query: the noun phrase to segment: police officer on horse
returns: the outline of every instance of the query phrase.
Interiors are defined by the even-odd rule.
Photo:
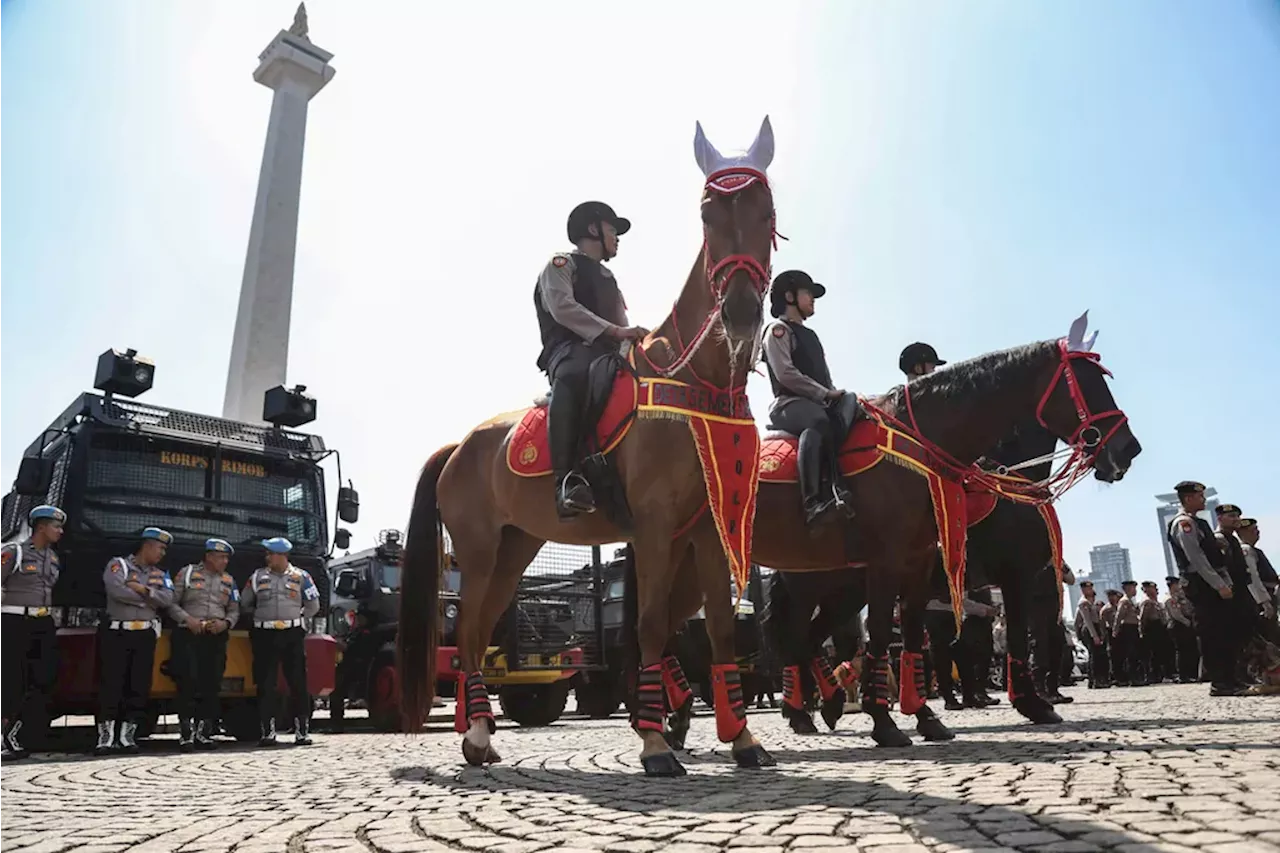
[[[826,293],[825,287],[803,271],[793,270],[778,274],[771,286],[771,314],[776,319],[763,330],[764,360],[775,397],[769,408],[773,427],[799,436],[799,478],[806,523],[811,524],[838,505],[850,515],[850,496],[839,470],[838,451],[860,410],[856,397],[834,386],[818,334],[804,324],[815,312],[815,301]]]
[[[584,424],[589,366],[599,357],[617,349],[621,341],[641,339],[648,330],[628,323],[624,300],[614,277],[603,263],[617,255],[619,237],[629,231],[632,224],[603,202],[589,200],[574,208],[567,221],[567,236],[576,248],[572,252],[555,254],[539,276],[533,297],[543,344],[537,363],[551,381],[551,396],[548,411],[548,439],[556,491],[556,508],[562,520],[596,510],[592,489],[580,470],[584,432],[595,425]]]
[[[948,363],[939,357],[934,347],[926,343],[920,342],[915,342],[906,346],[900,355],[899,368],[906,376],[908,382],[933,373],[939,367]]]

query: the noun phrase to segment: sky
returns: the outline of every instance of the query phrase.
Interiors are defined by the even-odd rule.
[[[869,395],[898,384],[897,354],[909,341],[929,341],[949,362],[1062,334],[1086,308],[1115,392],[1145,450],[1121,484],[1081,483],[1060,504],[1068,562],[1081,569],[1093,544],[1119,542],[1130,549],[1137,580],[1164,577],[1154,497],[1187,477],[1206,483],[1280,537],[1273,431],[1280,423],[1275,367],[1280,351],[1280,3],[1248,0],[1041,3],[711,2],[603,3],[371,4],[310,0],[311,40],[334,55],[335,78],[311,103],[307,130],[288,376],[320,401],[314,431],[339,450],[364,504],[352,548],[366,547],[381,528],[405,526],[418,469],[435,449],[544,390],[531,290],[550,254],[564,249],[564,217],[579,200],[602,198],[635,223],[612,264],[635,321],[653,328],[665,316],[700,247],[700,176],[692,152],[695,120],[721,150],[746,147],[767,113],[778,143],[770,174],[783,235],[773,269],[804,268],[830,288],[813,320],[839,385]],[[0,480],[10,485],[24,447],[91,382],[98,353],[131,346],[158,363],[150,403],[219,414],[271,93],[251,79],[260,51],[294,18],[292,2],[204,3],[5,0],[0,24],[3,134],[0,272]],[[749,389],[760,420],[768,407],[768,384],[757,377]]]

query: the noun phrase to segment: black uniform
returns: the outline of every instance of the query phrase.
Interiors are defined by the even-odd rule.
[[[1217,589],[1231,586],[1227,570],[1227,559],[1207,521],[1183,511],[1170,522],[1167,535],[1175,561],[1183,577],[1183,588],[1194,609],[1205,670],[1214,688],[1225,689],[1237,686],[1234,672],[1238,648],[1237,606],[1232,599],[1223,599]],[[1198,553],[1189,556],[1186,548],[1198,548]]]

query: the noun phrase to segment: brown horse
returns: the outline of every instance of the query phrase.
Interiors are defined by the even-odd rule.
[[[863,708],[873,717],[873,737],[881,746],[910,744],[888,714],[888,651],[895,600],[902,595],[903,673],[899,679],[902,711],[917,716],[919,730],[928,739],[949,739],[952,735],[926,705],[922,685],[923,613],[940,536],[929,480],[902,464],[875,464],[852,478],[855,517],[847,523],[807,529],[796,483],[760,481],[752,555],[755,562],[782,572],[829,572],[834,567],[866,568],[869,610],[868,677],[864,678]],[[927,461],[954,476],[1025,421],[1033,418],[1074,449],[1072,479],[1086,467],[1093,467],[1099,481],[1120,481],[1141,448],[1123,413],[1117,409],[1098,360],[1083,341],[1084,323],[1080,318],[1066,339],[1042,342],[970,359],[912,383],[908,392],[901,386],[873,403],[891,418],[910,419],[915,426],[905,428],[928,441]],[[856,427],[844,449],[844,455],[863,453]],[[685,719],[672,719],[674,732],[688,728]]]
[[[631,541],[639,582],[640,702],[632,722],[644,743],[640,758],[648,775],[681,775],[685,772],[663,739],[662,688],[685,679],[663,656],[664,643],[677,625],[667,607],[680,556],[691,553],[700,605],[705,598],[717,691],[725,710],[717,717],[718,733],[741,766],[762,766],[774,763],[747,728],[733,646],[733,620],[729,586],[730,535],[737,533],[748,551],[750,515],[701,517],[712,490],[711,464],[734,464],[714,442],[712,430],[746,421],[731,437],[735,452],[749,454],[741,477],[753,488],[758,436],[745,408],[745,381],[757,345],[775,235],[773,198],[765,171],[773,156],[773,132],[766,117],[754,144],[742,155],[721,155],[697,127],[695,153],[705,179],[701,201],[704,243],[670,316],[641,344],[634,377],[619,373],[611,401],[631,387],[630,425],[609,455],[629,511],[629,525],[598,511],[563,523],[556,514],[551,476],[518,476],[512,459],[531,464],[539,455],[534,444],[513,438],[537,411],[501,415],[475,428],[461,443],[440,449],[425,465],[416,490],[405,548],[398,652],[402,703],[409,731],[420,729],[435,685],[441,526],[448,532],[462,572],[458,643],[463,681],[459,684],[457,730],[466,732],[461,748],[469,764],[500,760],[489,741],[495,727],[480,660],[496,623],[512,599],[523,572],[545,542],[591,545]]]

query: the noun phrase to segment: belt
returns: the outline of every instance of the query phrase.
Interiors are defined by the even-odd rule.
[[[253,622],[255,628],[270,630],[282,630],[297,627],[302,627],[303,623],[303,618],[288,620],[258,621]]]
[[[40,617],[49,616],[53,609],[49,607],[4,606],[0,606],[0,613],[7,614],[22,615],[32,617]]]
[[[155,630],[159,628],[159,620],[111,620],[108,626],[110,630],[124,630],[128,631]]]

